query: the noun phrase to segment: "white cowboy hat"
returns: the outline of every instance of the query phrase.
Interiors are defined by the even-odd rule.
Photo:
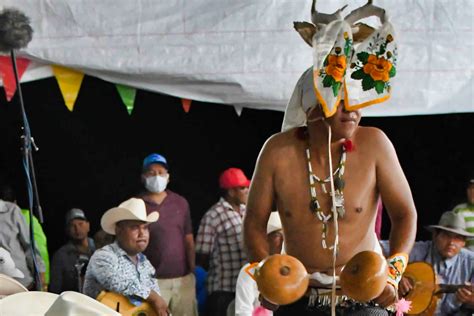
[[[21,283],[9,276],[0,273],[0,298],[6,296],[7,296],[18,293],[24,292],[28,292],[27,288],[22,285]]]
[[[0,247],[0,273],[16,278],[24,278],[24,276],[23,272],[16,268],[15,264],[10,254],[7,250],[2,247]]]
[[[269,234],[271,233],[282,229],[282,225],[280,217],[278,211],[273,211],[275,212],[271,212],[267,225],[267,234]]]
[[[123,202],[117,207],[110,209],[104,213],[101,219],[101,226],[104,231],[109,234],[115,235],[115,227],[117,222],[125,220],[134,220],[146,222],[150,223],[158,220],[159,216],[159,212],[153,212],[147,215],[146,208],[145,204],[143,200],[138,198],[132,198]]]
[[[56,294],[47,292],[32,291],[26,292],[14,294],[6,297],[0,300],[0,307],[1,315],[16,316],[44,316],[46,312],[57,298],[59,296]]]
[[[59,295],[53,303],[46,312],[43,316],[54,316],[58,315],[65,316],[69,315],[106,316],[120,316],[121,314],[115,311],[107,306],[88,296],[77,292],[71,291],[65,291]]]
[[[434,231],[435,229],[439,229],[455,233],[462,236],[469,237],[474,237],[474,233],[469,233],[467,230],[466,223],[462,215],[455,213],[452,210],[447,212],[443,213],[441,217],[438,225],[431,225],[425,228],[430,231]]]

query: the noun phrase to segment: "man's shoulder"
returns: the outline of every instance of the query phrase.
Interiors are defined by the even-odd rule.
[[[6,201],[0,200],[0,213],[14,213],[23,216],[19,207],[19,206],[14,203]]]
[[[462,248],[459,254],[461,255],[462,260],[464,260],[468,262],[472,266],[474,266],[474,252],[466,248]]]
[[[74,246],[69,242],[60,247],[54,254],[54,256],[63,256],[67,254],[72,250],[74,250]]]
[[[453,208],[453,212],[458,213],[470,212],[474,212],[474,206],[469,205],[466,203],[462,203],[457,205]]]
[[[173,200],[174,201],[178,203],[183,203],[187,205],[188,203],[187,199],[181,195],[175,192],[168,189],[166,191],[168,195],[168,198]]]

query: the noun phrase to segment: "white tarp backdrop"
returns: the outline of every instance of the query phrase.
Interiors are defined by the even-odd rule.
[[[193,100],[227,104],[260,109],[284,110],[299,75],[312,64],[311,50],[293,29],[293,21],[310,21],[311,0],[120,0],[1,0],[1,6],[18,8],[30,17],[34,33],[33,39],[25,51],[20,54],[38,62],[28,69],[23,81],[51,76],[51,69],[40,65],[59,64],[113,82]],[[386,8],[396,29],[399,41],[399,60],[392,98],[384,104],[364,109],[364,116],[386,116],[470,112],[474,112],[474,47],[473,22],[474,0],[375,0],[373,4]],[[317,10],[329,13],[347,3],[346,14],[367,1],[320,1]]]

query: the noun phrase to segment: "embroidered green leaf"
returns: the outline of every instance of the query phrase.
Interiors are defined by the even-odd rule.
[[[389,72],[389,77],[391,78],[395,76],[396,74],[396,70],[395,66],[392,65],[392,66]]]
[[[326,87],[331,87],[334,83],[335,82],[332,76],[327,75],[323,80],[323,86]]]
[[[378,53],[377,54],[378,57],[384,54],[385,54],[386,50],[386,44],[382,44],[381,46],[380,44],[380,49]]]
[[[384,90],[385,86],[385,83],[383,81],[379,80],[377,81],[375,81],[375,89],[378,94],[382,94]]]
[[[338,95],[339,90],[341,86],[341,82],[335,82],[332,86],[333,93],[335,97]]]
[[[352,46],[352,40],[348,39],[346,39],[345,44],[344,50],[344,54],[348,57],[350,57],[350,54]]]
[[[363,63],[366,64],[368,61],[369,54],[366,52],[361,52],[357,54],[357,58]]]
[[[362,68],[356,71],[351,74],[351,78],[358,80],[359,80],[363,79],[366,75]]]
[[[370,75],[366,75],[363,79],[362,82],[362,86],[364,91],[370,90],[370,89],[374,88],[375,84],[375,82]]]

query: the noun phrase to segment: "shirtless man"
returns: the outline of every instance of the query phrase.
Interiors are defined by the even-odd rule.
[[[329,175],[328,148],[328,124],[332,129],[331,148],[334,171],[337,167],[343,151],[343,143],[350,139],[355,149],[348,151],[343,178],[345,183],[343,191],[345,203],[345,216],[339,219],[339,251],[336,262],[336,274],[356,254],[365,250],[374,250],[378,241],[374,232],[378,197],[380,195],[388,212],[391,222],[390,242],[392,253],[409,253],[414,242],[416,231],[416,212],[410,189],[393,146],[385,134],[377,128],[358,126],[361,116],[359,111],[344,111],[342,100],[335,114],[329,118],[324,118],[320,106],[315,106],[313,110],[307,112],[308,127],[294,128],[270,137],[264,145],[258,159],[249,194],[247,213],[244,223],[244,240],[251,262],[259,261],[270,255],[265,229],[271,211],[275,208],[279,211],[284,230],[286,253],[300,259],[309,273],[320,272],[332,274],[332,251],[322,247],[322,222],[313,213],[310,207],[311,198],[306,151],[309,143],[312,169],[315,175],[324,180]],[[375,301],[385,308],[397,300],[396,288],[388,283],[383,292]],[[331,199],[328,193],[323,192],[321,185],[316,184],[317,197],[323,213],[327,215],[331,213]],[[316,315],[310,313],[302,306],[292,309],[293,305],[281,306],[276,315]],[[333,245],[335,236],[331,219],[326,240],[328,246]]]

